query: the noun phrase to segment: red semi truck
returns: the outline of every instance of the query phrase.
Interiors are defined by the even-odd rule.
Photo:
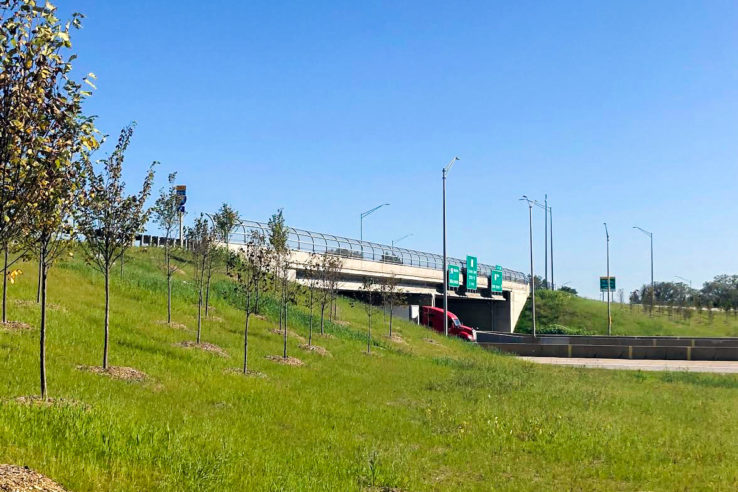
[[[443,309],[430,306],[421,306],[420,320],[421,324],[432,328],[439,333],[444,333],[443,314]],[[468,341],[476,341],[476,331],[468,326],[462,325],[458,317],[454,314],[447,311],[448,333],[459,337]]]

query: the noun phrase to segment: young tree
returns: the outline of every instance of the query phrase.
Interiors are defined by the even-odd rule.
[[[110,272],[112,265],[121,258],[132,244],[135,234],[141,230],[148,219],[149,211],[143,207],[150,194],[154,175],[155,162],[150,167],[138,194],[129,196],[125,194],[125,185],[122,179],[123,162],[133,131],[133,125],[122,130],[113,153],[103,161],[103,168],[98,175],[89,161],[85,163],[85,175],[80,195],[81,203],[76,212],[78,230],[86,238],[82,245],[89,262],[104,275],[105,292],[103,368],[108,369],[109,338]]]
[[[374,309],[374,305],[373,305],[376,289],[375,281],[370,277],[364,277],[361,290],[364,295],[364,299],[365,303],[364,306],[367,313],[368,321],[367,344],[367,353],[371,353],[371,331],[372,317]]]
[[[165,238],[164,249],[164,255],[165,271],[167,278],[167,323],[171,323],[171,305],[172,275],[176,271],[176,267],[171,263],[173,243],[172,235],[178,224],[179,214],[178,210],[179,206],[179,199],[177,195],[175,186],[176,172],[169,174],[168,179],[169,187],[160,189],[160,195],[156,201],[153,209],[154,219],[163,233]]]
[[[314,318],[313,314],[317,291],[320,287],[321,282],[320,271],[321,262],[319,257],[315,254],[311,253],[305,269],[305,273],[307,285],[308,294],[305,300],[310,314],[308,346],[312,346],[313,322]]]
[[[74,110],[74,98],[82,99],[89,93],[82,91],[80,85],[69,80],[74,54],[65,58],[65,54],[71,46],[70,29],[80,27],[81,14],[74,13],[68,23],[62,23],[55,15],[56,6],[47,1],[42,8],[33,2],[18,0],[0,0],[0,248],[4,257],[2,322],[6,322],[6,304],[8,269],[23,253],[23,248],[19,249],[17,258],[9,259],[11,245],[24,246],[30,243],[28,236],[29,215],[35,214],[39,192],[43,185],[43,157],[49,154],[49,145],[63,131],[59,125],[64,118],[77,119],[77,113],[63,114],[66,109]]]
[[[210,258],[214,251],[215,247],[215,233],[208,220],[202,213],[195,221],[192,228],[188,229],[187,233],[188,241],[191,245],[194,261],[194,279],[196,288],[198,292],[198,306],[196,343],[201,344],[202,310],[207,269]]]
[[[219,209],[213,217],[214,218],[215,226],[219,240],[225,243],[226,251],[229,252],[230,237],[231,233],[236,226],[242,222],[238,212],[226,203],[223,203]]]
[[[236,274],[237,288],[244,297],[245,324],[244,331],[244,350],[243,373],[248,374],[248,338],[250,318],[254,308],[253,302],[260,292],[266,288],[268,272],[271,262],[271,253],[266,244],[266,237],[259,231],[252,231],[250,238],[245,250],[241,250],[240,254],[235,258],[234,267]]]
[[[280,327],[283,331],[283,357],[287,358],[287,327],[286,320],[288,296],[289,250],[287,245],[288,233],[288,229],[285,223],[282,209],[279,209],[277,213],[272,215],[268,223],[269,233],[269,242],[274,253],[272,259],[275,284],[280,300]]]
[[[320,293],[318,301],[319,301],[321,314],[320,321],[320,333],[324,335],[324,328],[325,310],[331,303],[336,294],[340,273],[343,263],[341,258],[330,254],[326,252],[320,258],[318,274],[319,278]]]

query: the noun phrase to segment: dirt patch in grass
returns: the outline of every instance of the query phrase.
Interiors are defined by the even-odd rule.
[[[32,300],[16,299],[11,301],[18,306],[40,308],[40,304]],[[66,312],[66,310],[63,306],[53,303],[48,303],[47,301],[46,306],[47,310],[51,311]]]
[[[186,325],[179,323],[174,322],[168,323],[164,320],[158,320],[157,319],[156,324],[169,326],[168,327],[180,330],[189,331],[189,329]]]
[[[313,352],[318,354],[322,356],[331,356],[330,352],[329,352],[324,348],[319,346],[313,345],[302,344],[298,347],[303,350]]]
[[[266,316],[259,314],[252,314],[253,317],[260,320],[265,321],[267,320]]]
[[[430,344],[435,345],[441,345],[440,343],[435,340],[431,338],[423,338],[424,341]]]
[[[268,355],[264,357],[268,360],[282,364],[292,366],[300,366],[304,365],[303,361],[297,358],[288,356],[287,358],[277,355]]]
[[[229,368],[224,371],[227,374],[232,374],[242,376],[252,377],[259,378],[266,378],[267,376],[266,374],[259,371],[249,370],[244,375],[242,368]]]
[[[222,317],[216,316],[208,316],[210,317],[206,318],[207,320],[220,323],[224,321]]]
[[[87,366],[81,365],[76,368],[82,371],[109,376],[114,379],[136,382],[142,382],[147,379],[147,375],[141,371],[130,367],[109,366],[108,368],[104,369],[99,366]]]
[[[305,343],[306,339],[300,335],[291,330],[288,330],[288,338],[292,338],[297,340],[301,343]],[[269,330],[271,333],[283,336],[284,332],[278,328],[274,328]]]
[[[0,464],[0,491],[6,492],[26,492],[35,491],[58,492],[67,492],[63,487],[50,479],[26,467],[4,464]]]
[[[407,342],[402,336],[394,334],[391,336],[386,335],[383,337],[395,343],[407,345]]]
[[[199,344],[195,342],[191,341],[186,341],[175,344],[175,346],[186,348],[195,348],[218,355],[227,359],[228,355],[221,347],[210,343],[202,342]]]
[[[38,396],[21,396],[14,399],[16,403],[23,405],[42,407],[50,407],[77,406],[86,409],[90,407],[82,402],[61,398],[48,398],[45,400]]]
[[[335,336],[329,333],[325,332],[323,333],[314,333],[314,336],[316,336],[327,339],[334,339],[335,337]]]
[[[29,331],[33,329],[33,327],[27,323],[16,321],[10,321],[3,323],[0,322],[0,332],[18,332]]]
[[[333,320],[332,322],[337,325],[349,327],[347,326],[351,326],[351,325],[348,321],[338,320]]]

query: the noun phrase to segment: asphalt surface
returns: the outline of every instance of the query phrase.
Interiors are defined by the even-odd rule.
[[[520,359],[542,364],[558,365],[576,367],[623,370],[664,371],[699,372],[731,374],[738,373],[738,361],[696,361],[674,360],[649,360],[625,359],[579,358],[535,357],[520,356]]]

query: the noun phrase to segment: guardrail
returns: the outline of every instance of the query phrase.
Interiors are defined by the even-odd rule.
[[[439,270],[443,270],[443,259],[441,255],[365,241],[288,227],[288,247],[293,250],[317,253],[328,253],[347,258],[351,258],[377,262],[390,263]],[[257,230],[268,237],[268,224],[248,220],[244,220],[241,225],[231,233],[231,244],[246,244],[250,231]],[[521,272],[503,268],[503,280],[520,283],[527,283],[527,277]],[[485,276],[490,274],[494,267],[490,265],[479,263],[478,268],[478,274]],[[448,265],[456,265],[463,269],[467,263],[460,259],[447,257]]]

